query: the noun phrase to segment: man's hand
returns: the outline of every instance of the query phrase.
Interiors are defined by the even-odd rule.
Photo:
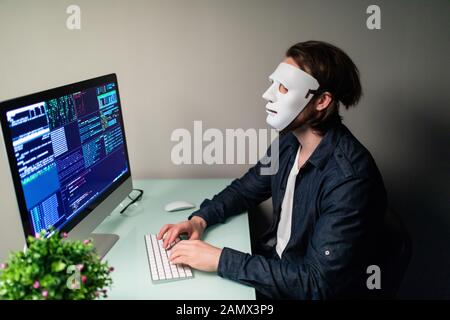
[[[195,240],[200,239],[207,225],[205,220],[202,218],[197,216],[193,216],[190,220],[185,221],[175,224],[167,224],[162,227],[157,237],[158,241],[164,238],[163,247],[166,248],[175,241],[178,236],[182,234],[187,234],[190,240]]]
[[[196,269],[204,271],[213,272],[217,271],[222,249],[215,247],[204,242],[200,240],[182,240],[175,245],[172,249],[169,257],[170,261],[174,264],[184,264]]]

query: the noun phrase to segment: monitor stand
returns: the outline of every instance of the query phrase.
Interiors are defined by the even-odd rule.
[[[119,239],[119,236],[115,234],[108,234],[92,233],[90,236],[93,240],[95,251],[99,256],[103,259],[106,254]]]

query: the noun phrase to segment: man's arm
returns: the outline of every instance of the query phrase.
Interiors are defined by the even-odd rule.
[[[362,240],[366,233],[367,223],[371,214],[372,183],[366,179],[352,179],[337,186],[323,196],[320,216],[316,224],[315,230],[305,256],[292,261],[269,259],[262,256],[246,254],[229,248],[224,248],[221,254],[218,267],[218,274],[223,277],[252,286],[262,293],[272,298],[317,299],[333,297],[336,291],[346,285],[353,275],[348,271],[352,268]]]
[[[242,177],[235,180],[221,192],[214,196],[211,200],[207,199],[202,202],[200,209],[192,214],[189,219],[195,216],[203,218],[206,222],[208,227],[218,223],[223,223],[229,217],[243,212],[259,204],[272,196],[270,170],[278,167],[279,145],[278,138],[268,149],[266,155],[263,159],[270,161],[264,163],[260,160],[256,165],[249,169],[247,173]]]

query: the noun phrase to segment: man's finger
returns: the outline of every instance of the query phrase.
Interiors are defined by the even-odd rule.
[[[173,245],[174,246],[170,249],[171,251],[176,250],[186,249],[190,247],[186,246],[186,240],[180,240],[180,241]]]
[[[187,256],[189,253],[184,249],[178,249],[176,250],[174,249],[170,252],[169,259],[171,261],[181,256]]]
[[[197,239],[192,239],[194,240],[188,239],[190,240],[182,240],[178,243],[177,244],[177,245],[181,244],[183,246],[191,246],[195,245],[198,241]]]
[[[180,256],[175,259],[171,260],[171,263],[174,264],[181,264],[188,265],[187,260],[185,256]]]
[[[189,240],[196,240],[200,238],[199,235],[199,233],[195,231],[193,232],[189,235]]]
[[[181,231],[179,227],[175,227],[171,229],[171,230],[165,239],[163,243],[163,247],[166,248],[174,242],[180,233],[180,231]]]
[[[168,244],[169,244],[169,240],[171,236],[174,231],[174,228],[170,228],[172,229],[168,230],[163,239],[163,248],[167,248]]]
[[[161,240],[166,232],[174,225],[172,224],[167,224],[163,226],[160,230],[157,237],[158,240]]]

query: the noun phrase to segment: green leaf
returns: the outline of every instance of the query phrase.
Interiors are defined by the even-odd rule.
[[[55,272],[59,272],[65,269],[66,265],[64,262],[60,261],[55,261],[57,262],[53,262],[51,266],[51,270]]]

